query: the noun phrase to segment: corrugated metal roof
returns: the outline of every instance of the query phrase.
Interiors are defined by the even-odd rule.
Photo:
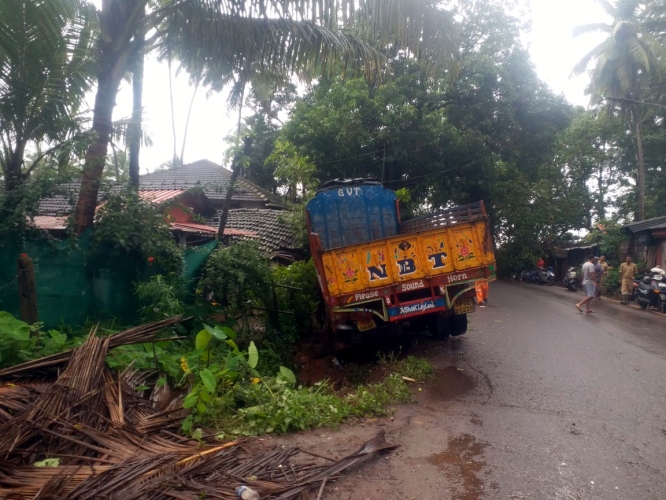
[[[662,216],[660,217],[654,218],[642,221],[631,223],[626,225],[622,227],[623,230],[628,232],[635,233],[642,231],[657,229],[666,229],[666,216]]]
[[[182,189],[169,189],[167,190],[140,190],[139,193],[140,198],[146,201],[149,201],[158,204],[179,197],[186,191]]]

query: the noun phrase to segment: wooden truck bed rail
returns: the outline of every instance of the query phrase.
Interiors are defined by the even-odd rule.
[[[399,230],[399,234],[408,234],[438,228],[450,226],[456,224],[483,219],[487,217],[483,201],[473,203],[440,210],[435,212],[408,220],[400,223]]]

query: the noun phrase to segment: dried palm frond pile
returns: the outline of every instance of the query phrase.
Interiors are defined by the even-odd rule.
[[[161,329],[181,321],[179,316],[107,337],[97,337],[94,330],[82,346],[74,350],[0,371],[0,499],[113,499],[186,500],[238,498],[234,488],[246,483],[266,498],[309,499],[309,493],[347,468],[364,461],[377,451],[395,448],[385,443],[383,433],[367,443],[357,452],[337,462],[295,448],[276,448],[268,450],[257,442],[248,440],[223,443],[188,439],[178,434],[179,424],[185,413],[178,397],[159,409],[134,389],[141,376],[131,369],[117,374],[106,365],[105,359],[110,348],[133,342],[150,342]]]

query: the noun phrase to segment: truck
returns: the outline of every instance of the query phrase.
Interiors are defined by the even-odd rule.
[[[362,342],[370,336],[395,336],[409,329],[428,332],[441,340],[467,332],[467,315],[475,311],[475,285],[477,281],[491,281],[496,279],[494,253],[488,218],[483,201],[459,206],[452,206],[403,221],[400,216],[400,206],[395,191],[386,188],[375,179],[330,180],[321,185],[305,208],[311,254],[314,261],[326,311],[325,326],[332,332],[355,342]]]

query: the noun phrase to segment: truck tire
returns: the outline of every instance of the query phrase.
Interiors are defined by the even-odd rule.
[[[449,317],[450,321],[451,329],[451,335],[454,336],[464,335],[467,331],[467,317],[466,313],[461,315],[454,315]]]
[[[431,315],[428,319],[428,329],[431,334],[435,339],[442,340],[446,340],[449,338],[451,331],[450,317],[446,316],[441,313],[436,313]]]

